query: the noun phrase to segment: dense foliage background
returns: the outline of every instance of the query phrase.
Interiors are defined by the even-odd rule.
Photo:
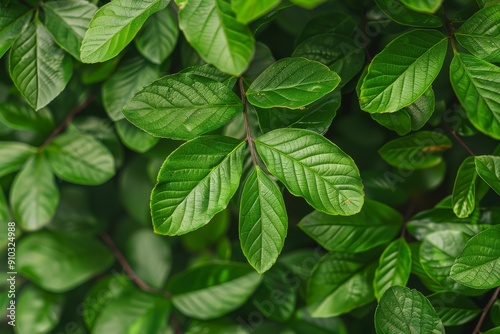
[[[112,1],[62,0],[0,0],[0,246],[2,250],[0,308],[2,333],[118,333],[452,333],[500,333],[500,227],[499,222],[500,156],[500,3],[486,0],[282,0],[116,0]]]

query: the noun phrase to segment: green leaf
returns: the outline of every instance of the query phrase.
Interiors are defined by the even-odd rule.
[[[171,305],[169,301],[163,297],[156,295],[149,294],[135,288],[129,288],[107,304],[97,318],[93,328],[92,333],[97,334],[122,333],[132,334],[151,333],[160,333],[166,330],[168,326],[168,318],[170,313]]]
[[[231,8],[230,0],[190,0],[182,2],[178,13],[179,17],[179,26],[189,43],[198,53],[205,62],[212,64],[222,71],[237,76],[241,75],[248,66],[254,51],[254,39],[249,29],[243,24],[237,21],[236,17]]]
[[[297,57],[295,58],[285,58],[278,61],[273,64],[262,73],[251,85],[246,93],[249,102],[258,107],[266,108],[281,107],[295,109],[303,107],[319,99],[335,89],[340,84],[340,78],[335,72],[331,71],[324,65],[318,62]]]
[[[206,78],[210,79],[226,84],[228,87],[233,88],[237,80],[237,77],[222,72],[218,69],[212,65],[208,64],[204,64],[202,65],[193,66],[182,69],[179,73],[188,74],[192,76]]]
[[[386,205],[372,200],[366,199],[360,212],[351,216],[333,216],[318,211],[314,211],[303,218],[298,225],[301,229],[323,247],[330,251],[336,251],[358,253],[389,242],[393,239],[400,229],[403,221],[403,217],[398,212]]]
[[[135,43],[139,52],[148,60],[155,64],[162,64],[171,54],[174,50],[176,45],[179,32],[176,20],[172,12],[168,7],[154,14],[147,20],[135,39]]]
[[[299,37],[297,38],[296,45],[298,45],[307,39],[314,36],[324,34],[335,34],[343,36],[352,36],[358,25],[358,19],[354,16],[349,15],[339,11],[334,11],[332,12],[322,13],[316,16],[306,24]]]
[[[368,72],[362,83],[359,98],[361,109],[373,113],[393,112],[403,108],[413,103],[428,90],[440,71],[447,51],[448,39],[442,33],[435,30],[423,30],[419,29],[408,32],[398,37],[390,43],[379,53],[373,59],[368,68]]]
[[[197,319],[210,319],[219,317],[241,306],[253,293],[258,286],[261,280],[261,276],[254,271],[251,267],[237,263],[214,263],[197,266],[174,276],[170,282],[169,289],[173,296],[172,301],[175,307],[187,316]]]
[[[276,261],[283,247],[287,231],[288,219],[285,205],[282,194],[277,186],[266,173],[262,171],[260,167],[256,166],[250,174],[245,182],[241,195],[239,217],[239,237],[243,253],[251,265],[261,274],[271,268]]]
[[[484,155],[482,156],[476,156],[474,159],[477,173],[495,192],[500,195],[500,157],[496,156],[488,155]]]
[[[480,131],[496,139],[500,139],[500,87],[500,68],[492,64],[470,55],[456,52],[450,65],[450,79],[454,90],[471,123]]]
[[[247,24],[264,15],[269,12],[280,3],[281,0],[254,0],[250,1],[246,0],[231,0],[231,9],[235,12],[237,20],[243,24]]]
[[[356,74],[362,70],[365,59],[364,49],[351,38],[336,34],[321,34],[309,38],[302,42],[295,50],[292,57],[301,57],[320,62],[329,67],[329,69],[337,73],[342,79],[341,85],[343,86],[353,78]]]
[[[308,281],[307,290],[307,305],[312,317],[327,317],[334,316],[346,313],[356,308],[371,302],[374,298],[373,285],[372,283],[376,264],[373,261],[373,254],[365,253],[355,254],[335,252],[324,256],[315,266]]]
[[[72,130],[58,136],[47,146],[46,151],[52,168],[57,176],[64,180],[74,183],[88,185],[96,185],[101,184],[109,180],[115,173],[115,164],[113,156],[105,146],[91,136],[82,134],[76,130]]]
[[[85,63],[90,63],[103,62],[116,56],[130,43],[147,19],[153,14],[166,7],[170,1],[168,0],[145,0],[141,1],[129,0],[114,0],[101,7],[94,15],[85,34],[81,47],[81,60]]]
[[[385,292],[387,290],[392,286],[398,285],[405,286],[408,281],[410,275],[412,260],[411,255],[411,250],[404,238],[399,238],[389,244],[380,257],[378,266],[375,273],[375,277],[373,282],[374,286],[374,292],[377,299],[379,300]]]
[[[396,131],[401,136],[408,134],[412,131],[416,131],[420,129],[425,125],[432,115],[435,109],[435,98],[433,89],[429,88],[425,93],[414,102],[408,106],[395,112],[387,113],[372,113],[371,116],[375,121],[389,129]]]
[[[52,115],[48,109],[42,109],[36,112],[31,108],[24,104],[17,102],[8,102],[0,104],[0,121],[13,129],[24,130],[29,130],[44,133],[51,132],[54,128],[54,121]]]
[[[403,4],[406,1],[413,1],[411,0],[374,0],[378,6],[389,18],[398,23],[403,25],[419,27],[438,28],[442,26],[442,21],[439,17],[432,15],[427,14],[412,10]]]
[[[0,186],[0,222],[2,223],[2,227],[6,232],[1,235],[0,240],[0,249],[2,249],[7,245],[8,227],[7,223],[9,222],[10,218],[9,208],[2,188]]]
[[[30,23],[27,29],[15,41],[9,54],[9,73],[15,85],[30,105],[36,110],[38,110],[45,106],[61,93],[64,89],[72,76],[73,68],[71,59],[63,50],[59,48],[50,34],[40,21],[36,19],[34,22]]]
[[[436,334],[444,334],[445,332],[443,325],[439,317],[429,301],[418,291],[399,286],[393,286],[387,290],[381,299],[375,313],[375,326],[378,334],[417,334],[421,333]]]
[[[418,12],[429,13],[435,13],[441,6],[443,2],[443,0],[401,0],[402,3],[412,9]]]
[[[452,144],[448,137],[437,131],[422,131],[393,140],[385,144],[379,151],[380,156],[389,164],[393,166],[410,170],[420,169],[432,167],[438,165],[442,160],[441,152],[451,148]]]
[[[468,241],[462,252],[455,261],[451,269],[451,278],[466,286],[477,289],[488,289],[500,286],[500,225],[495,225],[473,237]]]
[[[462,163],[459,168],[456,176],[452,196],[454,213],[460,218],[468,218],[475,208],[475,191],[477,174],[475,161],[473,157],[467,157]]]
[[[464,324],[475,318],[481,311],[474,302],[473,302],[468,298],[452,292],[444,292],[431,295],[428,298],[435,309],[438,315],[441,319],[444,326],[456,326]]]
[[[107,268],[113,263],[114,259],[112,255],[104,245],[91,236],[79,235],[58,234],[45,231],[31,233],[22,238],[18,245],[17,253],[18,259],[17,265],[18,272],[43,289],[53,292],[66,292],[76,287]]]
[[[172,235],[184,234],[197,229],[208,223],[214,215],[225,208],[239,186],[244,161],[245,143],[232,138],[220,136],[203,136],[183,144],[166,159],[158,175],[158,181],[151,194],[151,210],[155,232],[159,234]]]
[[[153,147],[159,142],[159,138],[151,136],[151,135],[138,128],[125,119],[122,119],[115,123],[116,130],[118,135],[125,146],[137,152],[142,153],[149,151]]]
[[[83,0],[58,0],[45,3],[42,8],[45,14],[45,26],[54,38],[58,45],[78,60],[80,59],[80,50],[82,41],[86,31],[93,16],[97,9],[95,5]]]
[[[28,158],[36,153],[36,148],[26,144],[19,142],[10,142],[4,141],[0,143],[0,177],[11,173],[21,168]]]
[[[322,136],[314,132],[300,129],[278,129],[267,133],[255,140],[257,150],[269,171],[281,181],[293,195],[304,197],[308,203],[317,210],[328,214],[347,215],[352,215],[360,211],[364,201],[364,194],[363,187],[357,167],[352,159],[334,144]]]
[[[327,0],[291,0],[291,2],[307,9],[312,9],[318,6]]]
[[[185,248],[190,251],[201,251],[204,249],[214,246],[223,239],[226,234],[229,227],[230,219],[230,207],[216,214],[211,220],[210,223],[197,230],[181,236],[182,243]]]
[[[469,51],[476,56],[490,62],[500,62],[500,5],[497,4],[483,8],[477,12],[464,23],[460,27],[454,34],[458,42]]]
[[[14,42],[17,37],[24,31],[30,20],[33,12],[20,4],[11,1],[8,5],[1,4],[0,7],[0,59]]]
[[[63,310],[64,301],[64,297],[65,296],[44,291],[34,286],[31,285],[23,289],[17,301],[16,327],[16,333],[44,334],[51,332],[55,328],[59,321]]]
[[[39,229],[48,224],[55,213],[59,202],[59,191],[55,183],[51,168],[44,155],[38,154],[28,161],[16,177],[12,186],[10,199],[13,212],[19,225],[25,230],[33,231]]]
[[[113,121],[117,121],[123,119],[122,109],[134,96],[139,91],[152,82],[160,77],[160,68],[156,65],[152,64],[140,56],[136,56],[127,59],[122,62],[117,69],[106,81],[102,86],[102,97],[104,107],[108,115]]]

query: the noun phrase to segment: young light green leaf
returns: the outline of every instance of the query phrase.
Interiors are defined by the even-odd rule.
[[[427,91],[440,71],[446,55],[448,39],[442,33],[435,30],[419,30],[413,30],[398,37],[390,43],[379,53],[373,59],[368,68],[368,72],[362,83],[359,98],[361,109],[371,113],[394,112],[411,104]]]
[[[304,197],[309,204],[319,211],[330,214],[343,215],[352,215],[360,211],[364,201],[364,194],[363,187],[357,166],[352,159],[334,144],[322,136],[312,131],[299,129],[278,129],[267,133],[255,140],[257,150],[269,171],[279,179],[293,195]]]
[[[404,238],[399,238],[389,244],[380,257],[378,266],[375,272],[375,275],[373,283],[375,296],[379,300],[385,292],[387,290],[392,286],[397,285],[405,286],[409,278],[411,271],[412,258],[411,257],[411,250]]]
[[[38,110],[45,106],[61,93],[64,89],[72,76],[73,68],[71,59],[63,50],[59,48],[50,34],[40,21],[36,18],[19,37],[14,43],[9,55],[9,73],[15,85],[30,105],[36,110]]]
[[[452,86],[471,123],[480,131],[496,139],[500,139],[500,68],[496,66],[471,55],[456,52],[450,65],[450,78]]]
[[[326,1],[327,0],[291,0],[291,2],[307,9],[312,9]]]
[[[474,160],[475,160],[476,172],[496,193],[500,195],[500,157],[488,155],[482,156],[476,156]]]
[[[438,17],[433,15],[429,15],[421,12],[412,10],[403,4],[404,0],[374,0],[378,6],[389,18],[398,23],[403,25],[419,27],[437,28],[442,26],[442,20]]]
[[[461,253],[455,261],[451,269],[451,278],[464,285],[476,289],[488,289],[500,286],[500,225],[495,225],[478,234],[470,239]]]
[[[184,314],[195,319],[210,319],[222,316],[244,304],[258,286],[261,280],[261,276],[254,271],[251,267],[237,263],[213,263],[198,266],[187,270],[173,277],[169,285],[169,291],[173,294],[172,301],[174,306]]]
[[[29,130],[44,133],[52,131],[54,127],[54,121],[52,115],[48,109],[42,109],[36,112],[31,108],[25,104],[17,102],[5,102],[0,105],[0,121],[2,122],[11,128],[21,130]]]
[[[74,288],[87,280],[91,277],[103,271],[113,263],[114,258],[110,251],[92,236],[63,234],[58,234],[46,231],[41,231],[34,233],[30,233],[20,241],[17,249],[18,261],[18,272],[43,289],[52,292],[65,292]]]
[[[469,51],[476,56],[490,62],[500,62],[500,4],[488,6],[477,12],[460,26],[454,34],[458,42]]]
[[[401,0],[402,3],[413,10],[418,11],[416,12],[431,13],[435,13],[441,6],[443,2],[443,0]]]
[[[125,146],[137,152],[142,153],[149,151],[153,147],[158,143],[159,139],[160,138],[154,137],[133,125],[125,119],[123,119],[115,123],[116,131],[122,142]]]
[[[452,196],[454,213],[460,218],[467,218],[472,213],[475,208],[475,193],[477,173],[475,161],[473,157],[469,157],[464,160],[460,166],[456,176]]]
[[[451,148],[452,144],[449,138],[441,133],[436,131],[422,131],[393,140],[385,144],[379,151],[380,156],[389,164],[393,166],[412,170],[432,167],[438,165],[442,160],[441,152]]]
[[[401,136],[408,134],[412,131],[416,131],[420,129],[425,125],[432,115],[435,109],[435,98],[433,89],[429,88],[425,93],[414,102],[408,106],[395,112],[387,113],[372,113],[371,116],[375,121],[389,129],[396,131]]]
[[[276,261],[283,247],[286,235],[288,223],[288,219],[285,204],[281,192],[277,186],[266,173],[257,165],[246,180],[241,195],[239,217],[239,236],[242,250],[249,263],[260,273],[267,271]]]
[[[219,128],[243,109],[241,101],[227,85],[213,80],[187,74],[176,74],[164,77],[143,88],[125,107],[122,112],[132,124],[155,136],[176,139],[192,139],[199,135]]]
[[[64,303],[64,295],[47,292],[32,285],[30,285],[23,289],[17,301],[16,330],[17,333],[43,334],[51,332],[56,326],[60,320],[62,314]]]
[[[242,172],[244,159],[245,143],[232,138],[220,136],[203,136],[183,144],[166,159],[158,175],[158,181],[151,194],[151,210],[155,233],[169,235],[181,235],[197,229],[207,224],[215,214],[225,209],[239,185]]]
[[[430,295],[428,298],[442,321],[444,326],[456,326],[464,324],[475,318],[481,311],[472,300],[459,294],[452,292],[443,292]]]
[[[1,4],[0,17],[0,59],[10,47],[18,36],[24,31],[30,20],[33,12],[17,2],[9,2],[8,5]]]
[[[180,8],[178,13],[179,17],[179,26],[191,46],[196,50],[203,60],[215,66],[222,71],[237,76],[242,74],[248,66],[254,51],[254,39],[249,29],[243,24],[237,21],[229,0],[190,0],[184,2]]]
[[[78,60],[80,59],[80,50],[82,41],[90,21],[97,10],[96,6],[84,0],[59,0],[47,2],[42,6],[45,14],[45,26],[52,35],[57,43],[65,50]]]
[[[36,153],[36,148],[26,144],[19,142],[11,142],[5,141],[0,143],[0,177],[11,173],[21,168],[28,158]]]
[[[168,58],[175,48],[179,32],[176,20],[172,12],[168,7],[154,14],[147,20],[135,39],[134,40],[138,50],[145,58],[155,64],[161,64]]]
[[[106,80],[102,86],[102,97],[104,107],[108,115],[113,121],[117,121],[123,119],[122,109],[134,96],[139,91],[147,85],[160,77],[160,71],[159,66],[152,64],[140,56],[135,56],[124,60],[113,74]]]
[[[48,224],[56,211],[59,201],[59,191],[54,181],[54,177],[49,164],[46,160],[45,156],[38,154],[30,159],[16,177],[12,186],[10,199],[13,212],[19,225],[25,230],[31,231],[39,229]]]
[[[375,313],[375,325],[377,334],[417,334],[421,333],[436,334],[444,334],[445,332],[442,322],[428,299],[416,290],[411,290],[405,287],[399,286],[393,286],[386,291],[380,300]]]
[[[88,185],[96,185],[101,184],[109,180],[115,173],[115,164],[113,156],[105,146],[90,136],[82,134],[76,130],[72,130],[58,136],[47,146],[46,151],[52,168],[57,176],[64,180],[74,183]]]
[[[163,332],[169,327],[168,320],[171,308],[170,302],[165,298],[161,296],[147,293],[135,288],[129,288],[107,304],[98,316],[91,333],[98,334],[118,333],[137,334],[144,333],[146,327],[148,332],[155,333],[159,333]]]
[[[273,64],[262,73],[251,85],[246,93],[249,102],[258,107],[267,108],[278,107],[282,107],[294,109],[303,107],[319,99],[335,89],[340,84],[340,78],[337,74],[321,63],[298,57],[296,58],[285,58],[278,61]]]
[[[237,20],[243,24],[247,24],[264,15],[270,11],[279,4],[281,0],[255,0],[251,1],[245,0],[231,0],[231,9],[235,12]]]
[[[376,263],[373,262],[374,254],[366,253],[353,254],[336,252],[324,256],[315,266],[308,281],[306,298],[308,310],[313,317],[328,317],[343,314],[368,303],[374,299],[373,284],[372,285]]]
[[[101,7],[94,15],[85,34],[81,47],[81,60],[85,63],[90,63],[103,62],[114,57],[119,53],[130,43],[147,19],[153,14],[166,7],[171,0],[145,0],[141,1],[129,0],[114,0]]]
[[[303,218],[299,223],[299,227],[319,244],[326,249],[330,251],[336,251],[358,253],[391,241],[401,228],[403,218],[397,211],[386,205],[372,200],[366,199],[360,212],[351,216],[333,216],[318,211],[314,211]]]

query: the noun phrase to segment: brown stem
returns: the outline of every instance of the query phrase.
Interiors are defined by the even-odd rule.
[[[246,94],[244,89],[243,80],[240,76],[239,81],[240,93],[243,105],[243,112],[246,135],[246,136],[245,140],[248,142],[250,151],[254,165],[254,166],[258,166],[256,150],[255,149],[253,139],[251,135],[250,127],[248,118]]]
[[[481,327],[489,311],[494,303],[498,297],[500,292],[500,287],[497,287],[494,292],[492,296],[483,310],[480,318],[473,332],[473,334],[479,334],[480,332]]]
[[[445,128],[455,139],[470,155],[474,157],[475,155],[474,153],[462,139],[457,133],[446,124],[442,124]]]
[[[444,14],[445,22],[446,20],[446,25],[448,32],[448,38],[450,41],[452,48],[455,54],[457,51],[457,49],[454,35],[455,31],[455,28],[452,23],[446,15],[447,14]]]
[[[42,148],[46,147],[52,141],[69,125],[76,115],[82,111],[86,108],[95,100],[95,96],[94,95],[90,95],[86,100],[76,107],[68,114],[66,118],[52,133],[44,142],[41,147]]]

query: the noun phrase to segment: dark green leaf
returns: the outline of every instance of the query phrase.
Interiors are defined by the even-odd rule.
[[[322,246],[330,251],[337,251],[357,253],[373,248],[377,246],[391,241],[401,228],[403,218],[397,211],[386,205],[372,200],[366,199],[364,204],[360,212],[351,216],[333,216],[317,211],[312,212],[306,216],[300,221],[299,226],[302,230]]]
[[[168,6],[169,0],[145,0],[141,1],[129,0],[114,0],[99,8],[90,22],[89,27],[85,34],[81,48],[81,60],[85,63],[93,63],[106,61],[118,55],[130,42],[135,36],[149,16]]]
[[[0,59],[11,46],[15,40],[24,30],[28,24],[32,15],[32,12],[22,5],[15,2],[10,2],[8,5],[0,4]]]
[[[4,141],[0,143],[0,177],[11,173],[21,168],[28,158],[36,153],[36,148],[26,144],[19,142],[10,142]]]
[[[352,36],[357,27],[358,22],[356,17],[340,12],[335,11],[333,12],[322,13],[316,16],[306,24],[296,43],[297,45],[309,38],[317,35],[326,34],[336,34],[344,36]]]
[[[52,331],[59,321],[63,310],[64,296],[44,291],[34,286],[31,285],[23,289],[17,301],[16,328],[17,333],[43,334],[52,332]]]
[[[244,0],[232,0],[231,3],[232,10],[235,12],[237,20],[244,24],[247,24],[252,21],[264,15],[270,11],[279,4],[281,0],[256,0],[252,1]]]
[[[219,317],[239,307],[250,297],[261,281],[261,276],[254,271],[251,267],[237,263],[215,263],[198,266],[178,274],[171,279],[169,286],[169,290],[173,296],[172,301],[175,307],[186,315],[198,319],[209,319]]]
[[[315,132],[299,129],[278,129],[267,133],[255,140],[258,153],[271,173],[284,183],[288,190],[294,195],[304,197],[309,204],[319,211],[330,214],[351,215],[360,211],[364,201],[364,191],[357,167],[352,159],[334,144]]]
[[[400,24],[410,26],[420,27],[437,28],[442,26],[442,22],[440,18],[436,16],[427,14],[412,10],[403,4],[404,2],[413,1],[415,0],[375,0],[376,3],[383,12],[390,18],[394,21]]]
[[[198,76],[194,77],[187,74],[176,74],[159,79],[143,89],[125,106],[123,113],[130,122],[149,133],[155,136],[177,139],[191,139],[206,132],[219,128],[229,120],[242,111],[242,104],[240,99],[234,94],[230,88],[223,84],[210,79],[206,79]]]
[[[237,78],[231,75],[222,72],[218,69],[212,65],[208,64],[201,65],[188,67],[177,73],[183,73],[188,74],[192,76],[196,76],[211,79],[225,84],[232,89],[237,80]]]
[[[114,260],[113,256],[104,245],[91,236],[79,236],[61,235],[45,231],[40,231],[26,236],[19,242],[17,252],[19,273],[26,277],[45,290],[55,292],[66,292],[81,284],[110,266]]]
[[[475,208],[475,193],[477,173],[476,170],[476,165],[473,157],[469,157],[464,160],[460,166],[456,176],[452,196],[454,213],[460,218],[467,218],[472,213]]]
[[[476,289],[485,289],[494,288],[500,285],[500,225],[496,225],[480,233],[469,240],[462,252],[455,261],[451,269],[451,278],[464,285]]]
[[[393,166],[410,170],[420,169],[432,167],[438,165],[442,160],[441,152],[451,148],[452,144],[448,137],[437,131],[422,131],[393,140],[385,144],[379,151],[380,156],[388,163]]]
[[[137,152],[142,153],[149,151],[153,147],[159,142],[159,138],[151,136],[151,135],[138,128],[127,120],[123,119],[115,123],[116,131],[121,140],[125,146]]]
[[[488,155],[482,156],[477,156],[473,159],[475,160],[476,172],[496,193],[500,195],[500,157]]]
[[[413,30],[400,36],[387,45],[383,50],[374,57],[368,68],[368,72],[362,83],[359,98],[361,109],[373,113],[393,112],[403,108],[413,103],[428,90],[440,71],[446,54],[448,40],[442,33],[435,30]]]
[[[184,235],[181,238],[184,247],[191,251],[200,251],[216,244],[225,236],[229,227],[230,219],[230,210],[228,208],[218,213],[211,219],[210,223],[197,230]]]
[[[239,215],[239,237],[242,250],[249,263],[260,273],[267,271],[276,261],[283,247],[287,231],[288,223],[288,219],[285,204],[281,193],[278,187],[264,171],[257,165],[245,181],[241,195]]]
[[[151,209],[154,228],[156,233],[168,235],[177,235],[184,234],[197,229],[208,223],[215,214],[223,210],[227,205],[239,186],[244,160],[245,143],[232,138],[219,136],[203,136],[183,144],[166,159],[158,175],[158,181],[151,195]]]
[[[435,309],[442,321],[444,326],[457,326],[468,322],[475,318],[481,311],[470,299],[453,292],[444,292],[440,293],[434,294],[427,297]]]
[[[52,115],[48,109],[42,109],[36,112],[25,104],[10,102],[0,104],[0,121],[1,121],[8,126],[14,129],[23,130],[30,130],[45,133],[52,131],[54,127],[54,121]]]
[[[297,57],[298,58],[285,58],[278,61],[273,64],[262,73],[252,84],[249,88],[246,94],[249,102],[258,107],[267,108],[278,107],[282,107],[294,109],[303,107],[319,99],[335,89],[340,82],[340,77],[335,73],[319,62]]]
[[[381,299],[375,314],[375,325],[378,334],[417,334],[421,333],[436,334],[444,334],[445,332],[442,322],[434,309],[428,299],[423,296],[420,292],[399,286],[393,286],[387,290]]]

